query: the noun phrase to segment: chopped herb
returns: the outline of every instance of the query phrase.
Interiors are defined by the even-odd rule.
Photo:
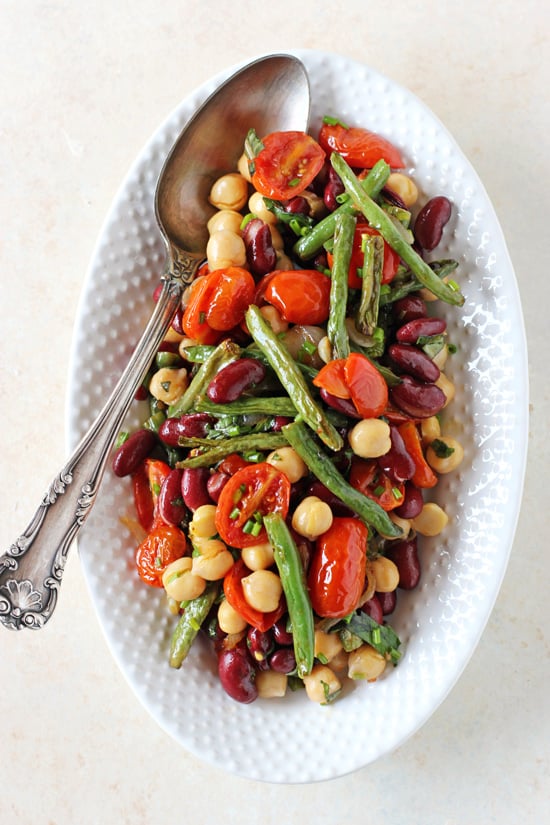
[[[169,381],[165,381],[160,383],[162,388],[165,392],[169,392],[171,384],[171,382]]]
[[[397,664],[401,656],[399,649],[401,642],[394,630],[387,624],[380,625],[364,612],[358,612],[353,614],[348,623],[340,622],[333,627],[331,632],[338,632],[345,648],[348,649],[344,643],[345,634],[351,634],[356,638],[371,645],[376,651],[390,660],[393,664]]]
[[[199,322],[200,324],[204,324],[206,320],[206,313],[203,311],[202,310],[199,314]]]
[[[323,124],[334,126],[339,125],[346,130],[350,128],[346,123],[335,117],[325,115],[323,118]]]
[[[230,519],[234,520],[238,518],[240,514],[240,510],[236,507],[230,512],[229,517]]]
[[[115,444],[115,448],[117,449],[128,440],[130,434],[126,431],[122,431],[124,432],[120,432],[116,440]]]
[[[430,445],[435,454],[439,458],[447,458],[455,452],[454,448],[450,446],[444,441],[437,438],[431,441]]]
[[[321,679],[321,683],[323,687],[324,697],[325,701],[322,704],[326,705],[334,702],[341,692],[341,690],[337,690],[331,693],[330,685]]]
[[[320,663],[324,664],[324,665],[328,664],[328,659],[325,654],[321,653],[318,653],[316,657]]]
[[[379,496],[383,494],[385,489],[384,486],[380,485],[378,485],[373,491],[375,496]]]
[[[395,487],[392,488],[392,493],[395,499],[399,499],[402,498],[402,493],[399,488]]]
[[[294,178],[288,182],[288,184],[290,187],[294,187],[300,184],[300,178],[298,177],[296,177]]]

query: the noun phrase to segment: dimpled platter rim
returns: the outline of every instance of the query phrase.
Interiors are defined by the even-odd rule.
[[[161,592],[142,586],[133,569],[134,543],[118,519],[131,511],[130,483],[113,478],[109,468],[78,546],[87,585],[109,648],[136,696],[161,727],[189,751],[211,764],[247,778],[280,783],[302,783],[334,778],[363,767],[400,745],[426,722],[456,682],[474,650],[490,614],[506,568],[518,516],[524,476],[527,435],[527,366],[525,336],[516,280],[498,221],[487,195],[473,168],[438,119],[411,93],[369,67],[339,55],[309,50],[292,51],[302,59],[309,73],[312,97],[311,127],[314,132],[326,113],[380,132],[399,146],[425,200],[436,194],[448,194],[456,207],[436,255],[460,260],[459,278],[466,300],[463,310],[444,308],[450,339],[459,347],[445,370],[458,390],[445,421],[445,431],[458,437],[466,449],[462,469],[442,479],[436,494],[451,518],[443,537],[422,540],[422,581],[416,592],[401,594],[391,622],[403,640],[404,658],[376,683],[347,686],[344,697],[330,707],[316,707],[301,693],[242,706],[227,697],[217,681],[214,658],[205,642],[197,642],[180,672],[167,666],[167,651],[174,620],[167,614]],[[104,222],[82,292],[73,337],[67,401],[68,447],[73,448],[91,423],[124,366],[150,314],[152,293],[164,265],[164,249],[154,216],[154,191],[163,160],[185,122],[203,101],[239,64],[211,79],[184,100],[151,137],[127,175]],[[134,404],[124,427],[139,426],[140,409]]]

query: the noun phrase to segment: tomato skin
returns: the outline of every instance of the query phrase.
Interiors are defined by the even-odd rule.
[[[193,283],[190,292],[189,300],[182,317],[182,329],[188,337],[202,344],[211,345],[218,343],[222,334],[207,323],[206,314],[211,299],[213,284],[208,273]]]
[[[142,528],[148,533],[151,529],[153,525],[154,513],[154,506],[146,467],[143,462],[138,469],[132,476],[132,481],[134,504],[138,521]]]
[[[216,528],[223,541],[231,547],[244,548],[267,540],[267,534],[264,525],[256,536],[246,532],[242,529],[247,521],[257,513],[264,515],[275,511],[286,518],[289,506],[291,485],[286,475],[265,461],[244,467],[236,472],[224,486],[219,496],[216,513]],[[237,509],[239,513],[231,518]]]
[[[363,591],[365,580],[368,530],[365,524],[357,519],[348,517],[335,517],[329,530],[318,538],[308,574],[308,585],[314,612],[321,617],[343,618],[355,608]]]
[[[379,159],[383,159],[393,168],[404,168],[404,162],[399,151],[391,142],[379,135],[367,129],[360,127],[345,127],[340,124],[331,125],[324,123],[319,134],[319,143],[328,155],[335,150],[353,167],[365,169],[371,169]]]
[[[224,269],[214,270],[195,282],[191,290],[189,301],[182,317],[182,329],[187,336],[203,344],[215,344],[220,340],[222,332],[228,332],[241,323],[247,308],[253,301],[256,287],[252,275],[242,267],[232,266]]]
[[[377,503],[388,512],[403,505],[405,488],[404,483],[393,480],[380,468],[376,460],[367,460],[353,456],[349,477],[349,483],[357,490]]]
[[[417,487],[424,488],[430,488],[435,487],[438,481],[438,477],[427,462],[422,449],[422,444],[419,432],[415,423],[411,421],[399,425],[398,430],[403,440],[406,450],[412,459],[415,465],[415,470],[412,480]]]
[[[352,399],[359,414],[364,418],[379,417],[387,407],[388,401],[388,389],[385,379],[367,357],[359,353],[352,353],[346,358],[345,371],[345,378]]]
[[[346,358],[334,359],[321,368],[313,380],[313,384],[318,387],[325,390],[335,397],[342,399],[349,399],[351,395],[349,388],[346,382],[345,370]]]
[[[150,532],[137,548],[135,560],[139,576],[144,583],[154,587],[162,587],[162,575],[169,564],[185,555],[187,548],[186,536],[179,528],[159,520],[153,526]]]
[[[286,608],[283,595],[276,610],[266,613],[257,610],[248,604],[245,598],[241,580],[251,572],[240,558],[225,576],[223,585],[225,597],[229,603],[241,616],[250,625],[264,632],[273,626],[283,614]]]
[[[281,200],[286,200],[296,196],[307,188],[322,168],[325,160],[325,152],[311,136],[303,132],[295,131],[281,131],[272,133],[262,140],[263,148],[254,160],[254,171],[252,175],[252,182],[257,191],[264,196]]]
[[[284,320],[290,323],[316,325],[324,323],[329,316],[331,279],[317,270],[281,270],[272,274],[264,290],[264,299],[277,308]]]
[[[354,237],[348,277],[348,286],[353,289],[361,289],[362,285],[362,278],[357,274],[358,270],[361,271],[364,263],[364,254],[361,248],[363,235],[378,235],[378,231],[364,223],[358,223],[356,227]],[[398,270],[400,259],[398,254],[384,241],[384,256],[381,283],[386,284],[391,283],[395,276]]]

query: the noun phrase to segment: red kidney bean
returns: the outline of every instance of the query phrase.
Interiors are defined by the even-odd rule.
[[[297,196],[287,201],[284,205],[284,210],[290,214],[300,214],[309,216],[310,212],[310,206],[308,200],[302,196]]]
[[[279,432],[282,428],[284,426],[290,423],[293,420],[287,417],[278,415],[274,417],[271,428],[273,432]]]
[[[183,500],[181,487],[183,471],[179,469],[173,469],[167,476],[162,484],[158,499],[158,510],[159,514],[163,520],[170,524],[179,525],[185,517],[186,513],[186,508]]]
[[[384,187],[381,193],[385,200],[389,201],[390,203],[403,209],[407,210],[408,208],[402,198],[394,191],[388,187]]]
[[[296,667],[296,659],[293,649],[289,647],[276,649],[269,657],[269,665],[270,669],[276,672],[287,674],[292,673]]]
[[[257,698],[258,692],[255,682],[256,670],[249,657],[245,646],[241,643],[234,648],[221,650],[218,655],[218,675],[223,688],[230,697],[241,703],[250,703]]]
[[[288,617],[285,615],[276,622],[271,629],[275,640],[276,644],[284,647],[293,645],[293,636],[291,632],[287,630]]]
[[[413,482],[409,481],[405,484],[404,501],[397,509],[396,507],[394,511],[396,515],[402,518],[409,519],[414,518],[419,515],[423,507],[423,497],[421,489],[416,486]]]
[[[325,205],[330,211],[334,211],[339,205],[337,197],[345,192],[345,188],[340,178],[331,166],[329,169],[329,178],[327,183],[324,188],[323,194],[323,198]]]
[[[169,352],[177,355],[179,348],[179,343],[174,341],[162,341],[158,348],[158,352]]]
[[[379,602],[382,610],[383,616],[386,616],[392,613],[395,609],[397,601],[397,592],[395,591],[385,593],[377,592],[376,591],[375,595]]]
[[[451,216],[452,210],[451,202],[445,196],[437,196],[429,200],[419,212],[414,225],[414,232],[415,238],[421,248],[427,251],[433,250],[440,242],[444,228]]]
[[[267,223],[257,218],[255,218],[247,222],[242,234],[246,250],[247,261],[251,270],[255,275],[262,276],[270,272],[275,268],[277,257],[272,241],[271,231]]]
[[[266,368],[259,360],[251,358],[242,358],[232,362],[220,370],[208,386],[207,395],[210,400],[216,403],[229,403],[238,399],[244,391],[261,382],[266,377]]]
[[[420,561],[418,556],[417,539],[413,538],[391,543],[386,551],[386,557],[392,560],[396,565],[399,571],[399,588],[406,590],[412,590],[418,585],[421,575]]]
[[[446,329],[446,322],[443,318],[429,317],[417,318],[406,323],[397,330],[396,338],[399,343],[406,343],[415,344],[420,336],[431,336],[444,333]]]
[[[427,418],[437,414],[444,406],[446,402],[446,397],[443,391],[434,384],[421,383],[409,376],[403,376],[401,383],[390,388],[390,396],[392,403],[402,411],[414,418]]]
[[[172,321],[172,327],[178,334],[183,335],[185,334],[182,325],[183,309],[180,305],[176,311],[174,317]]]
[[[113,457],[112,468],[116,476],[123,477],[130,475],[136,471],[141,463],[150,453],[153,449],[156,443],[156,436],[151,430],[145,429],[141,429],[134,432],[118,449]]]
[[[205,504],[211,504],[212,500],[208,491],[207,485],[210,473],[208,468],[201,467],[199,468],[184,468],[181,480],[181,495],[186,506],[193,512],[199,507]]]
[[[329,393],[326,389],[322,388],[320,391],[320,395],[322,399],[327,405],[351,418],[362,419],[351,399],[345,399],[339,398]]]
[[[419,318],[425,317],[427,313],[427,307],[425,301],[418,295],[409,295],[393,303],[393,310],[394,318],[399,322],[403,324]]]
[[[437,381],[440,375],[440,370],[430,357],[421,349],[413,344],[400,343],[391,345],[388,349],[388,353],[399,369],[423,381],[433,383]]]
[[[401,482],[409,480],[414,474],[415,470],[415,466],[414,462],[407,451],[401,434],[396,426],[390,425],[390,434],[391,446],[389,451],[384,455],[377,459],[378,464],[384,472],[397,482]]]
[[[353,517],[354,513],[352,510],[342,503],[342,501],[323,485],[321,481],[316,480],[309,485],[306,495],[311,496],[316,496],[330,506],[334,514],[334,515],[344,517]]]
[[[215,419],[207,413],[190,413],[177,418],[167,418],[160,427],[158,433],[160,439],[169,446],[175,447],[179,446],[179,437],[198,438],[202,438],[206,436],[208,426],[214,423]]]
[[[215,472],[208,477],[207,484],[207,490],[210,497],[214,503],[217,503],[222,490],[225,485],[229,480],[231,476],[229,474],[222,472]]]
[[[267,667],[267,660],[269,655],[274,649],[274,640],[272,632],[266,630],[265,632],[253,627],[249,627],[246,638],[247,647],[253,659],[260,664],[265,663]]]
[[[382,606],[376,594],[372,595],[374,596],[362,605],[361,610],[368,615],[379,624],[383,624],[383,613]]]

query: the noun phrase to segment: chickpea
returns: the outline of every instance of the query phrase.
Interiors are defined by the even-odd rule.
[[[337,633],[328,633],[316,628],[314,638],[314,656],[325,663],[331,662],[343,649],[343,645]]]
[[[219,209],[231,209],[237,211],[241,210],[247,202],[248,196],[248,182],[245,177],[238,173],[228,173],[215,181],[210,191],[209,200],[211,204]]]
[[[324,336],[319,342],[318,347],[318,352],[319,356],[324,363],[329,363],[332,359],[332,346],[330,340],[328,336]]]
[[[286,674],[270,670],[258,671],[256,675],[255,682],[258,692],[259,698],[279,698],[284,696],[287,688],[288,678]]]
[[[418,199],[418,190],[416,185],[410,177],[400,172],[394,172],[389,175],[386,186],[400,198],[409,210],[414,205]]]
[[[294,483],[307,474],[308,470],[304,462],[292,447],[281,447],[269,454],[265,461],[270,464],[286,475],[290,482]]]
[[[271,570],[257,570],[246,576],[241,581],[244,598],[249,605],[260,612],[269,613],[277,609],[282,595],[282,585],[279,576]]]
[[[215,522],[216,512],[216,505],[205,504],[197,508],[194,513],[189,526],[189,535],[192,541],[202,538],[209,538],[214,536],[218,533]]]
[[[179,343],[185,337],[181,333],[177,332],[173,327],[170,327],[164,337],[164,341],[168,343]]]
[[[296,532],[308,539],[312,540],[324,533],[331,527],[333,520],[333,516],[332,511],[329,505],[316,496],[307,496],[297,506],[292,517],[292,526]]]
[[[440,370],[443,370],[447,361],[449,352],[448,346],[445,344],[435,355],[432,360]]]
[[[176,560],[167,566],[162,576],[162,582],[167,595],[171,599],[178,603],[196,598],[202,594],[206,586],[205,579],[194,574],[192,570],[192,557],[186,556]]]
[[[439,377],[435,383],[438,387],[442,390],[446,397],[445,407],[452,401],[455,395],[455,386],[453,382],[442,372],[441,372]]]
[[[314,666],[310,674],[306,675],[303,679],[307,696],[312,701],[321,704],[328,704],[335,699],[341,690],[342,684],[332,669],[325,665],[319,664]]]
[[[248,202],[249,211],[267,224],[274,225],[277,223],[277,219],[274,213],[269,210],[266,205],[263,196],[258,192],[254,192],[251,196]]]
[[[216,231],[211,234],[207,244],[206,254],[207,254],[209,269],[212,271],[233,266],[243,266],[246,262],[246,250],[244,242],[241,236],[234,232],[226,229]]]
[[[386,557],[381,556],[374,559],[371,563],[371,568],[374,574],[376,582],[376,591],[384,593],[393,592],[397,587],[399,583],[399,571],[395,563]]]
[[[411,520],[412,526],[419,534],[426,536],[435,536],[439,535],[448,523],[448,517],[444,510],[434,502],[429,502],[424,505],[420,514]]]
[[[270,542],[267,541],[257,545],[252,545],[242,549],[241,554],[241,558],[249,569],[253,571],[258,570],[267,569],[274,564],[274,553],[273,548]]]
[[[149,392],[158,400],[170,405],[183,395],[188,385],[187,370],[183,368],[163,367],[152,376],[149,386]]]
[[[348,434],[348,441],[354,453],[359,456],[365,458],[376,458],[386,454],[391,449],[390,428],[388,423],[380,419],[374,418],[369,419],[364,419],[355,424]]]
[[[431,442],[433,440],[440,437],[440,424],[439,420],[435,415],[428,418],[422,419],[420,423],[422,442],[423,447],[426,448]]]
[[[234,564],[233,556],[224,543],[218,539],[200,539],[198,543],[194,543],[195,552],[192,560],[192,570],[195,575],[201,576],[208,581],[215,581],[224,577]]]
[[[214,214],[207,223],[209,234],[213,234],[218,231],[225,230],[238,234],[240,233],[240,229],[243,218],[239,212],[231,209],[223,209]]]
[[[365,644],[351,652],[348,659],[348,677],[355,680],[362,679],[369,681],[375,681],[383,672],[386,666],[386,662],[385,658],[369,645]]]
[[[293,261],[285,254],[281,250],[276,248],[276,269],[285,271],[292,270],[294,267]]]
[[[249,168],[249,161],[247,156],[244,152],[239,159],[237,166],[238,172],[250,183],[252,179]]]
[[[282,252],[284,248],[284,241],[282,236],[279,230],[275,224],[270,224],[270,228],[271,238],[272,245],[276,252]]]
[[[462,445],[454,438],[447,436],[432,441],[426,452],[426,459],[428,463],[434,471],[440,474],[445,474],[454,471],[462,462],[464,455],[464,451]],[[452,451],[449,455],[442,455],[437,453]]]
[[[264,318],[269,324],[276,335],[287,331],[289,326],[288,322],[283,319],[277,308],[268,304],[260,307],[260,312]]]
[[[404,539],[410,534],[411,530],[411,523],[410,519],[406,519],[396,515],[397,514],[389,512],[389,516],[391,521],[402,530]]]
[[[229,603],[225,598],[219,605],[217,616],[219,627],[224,633],[231,634],[241,633],[247,626],[247,622],[241,616]]]

